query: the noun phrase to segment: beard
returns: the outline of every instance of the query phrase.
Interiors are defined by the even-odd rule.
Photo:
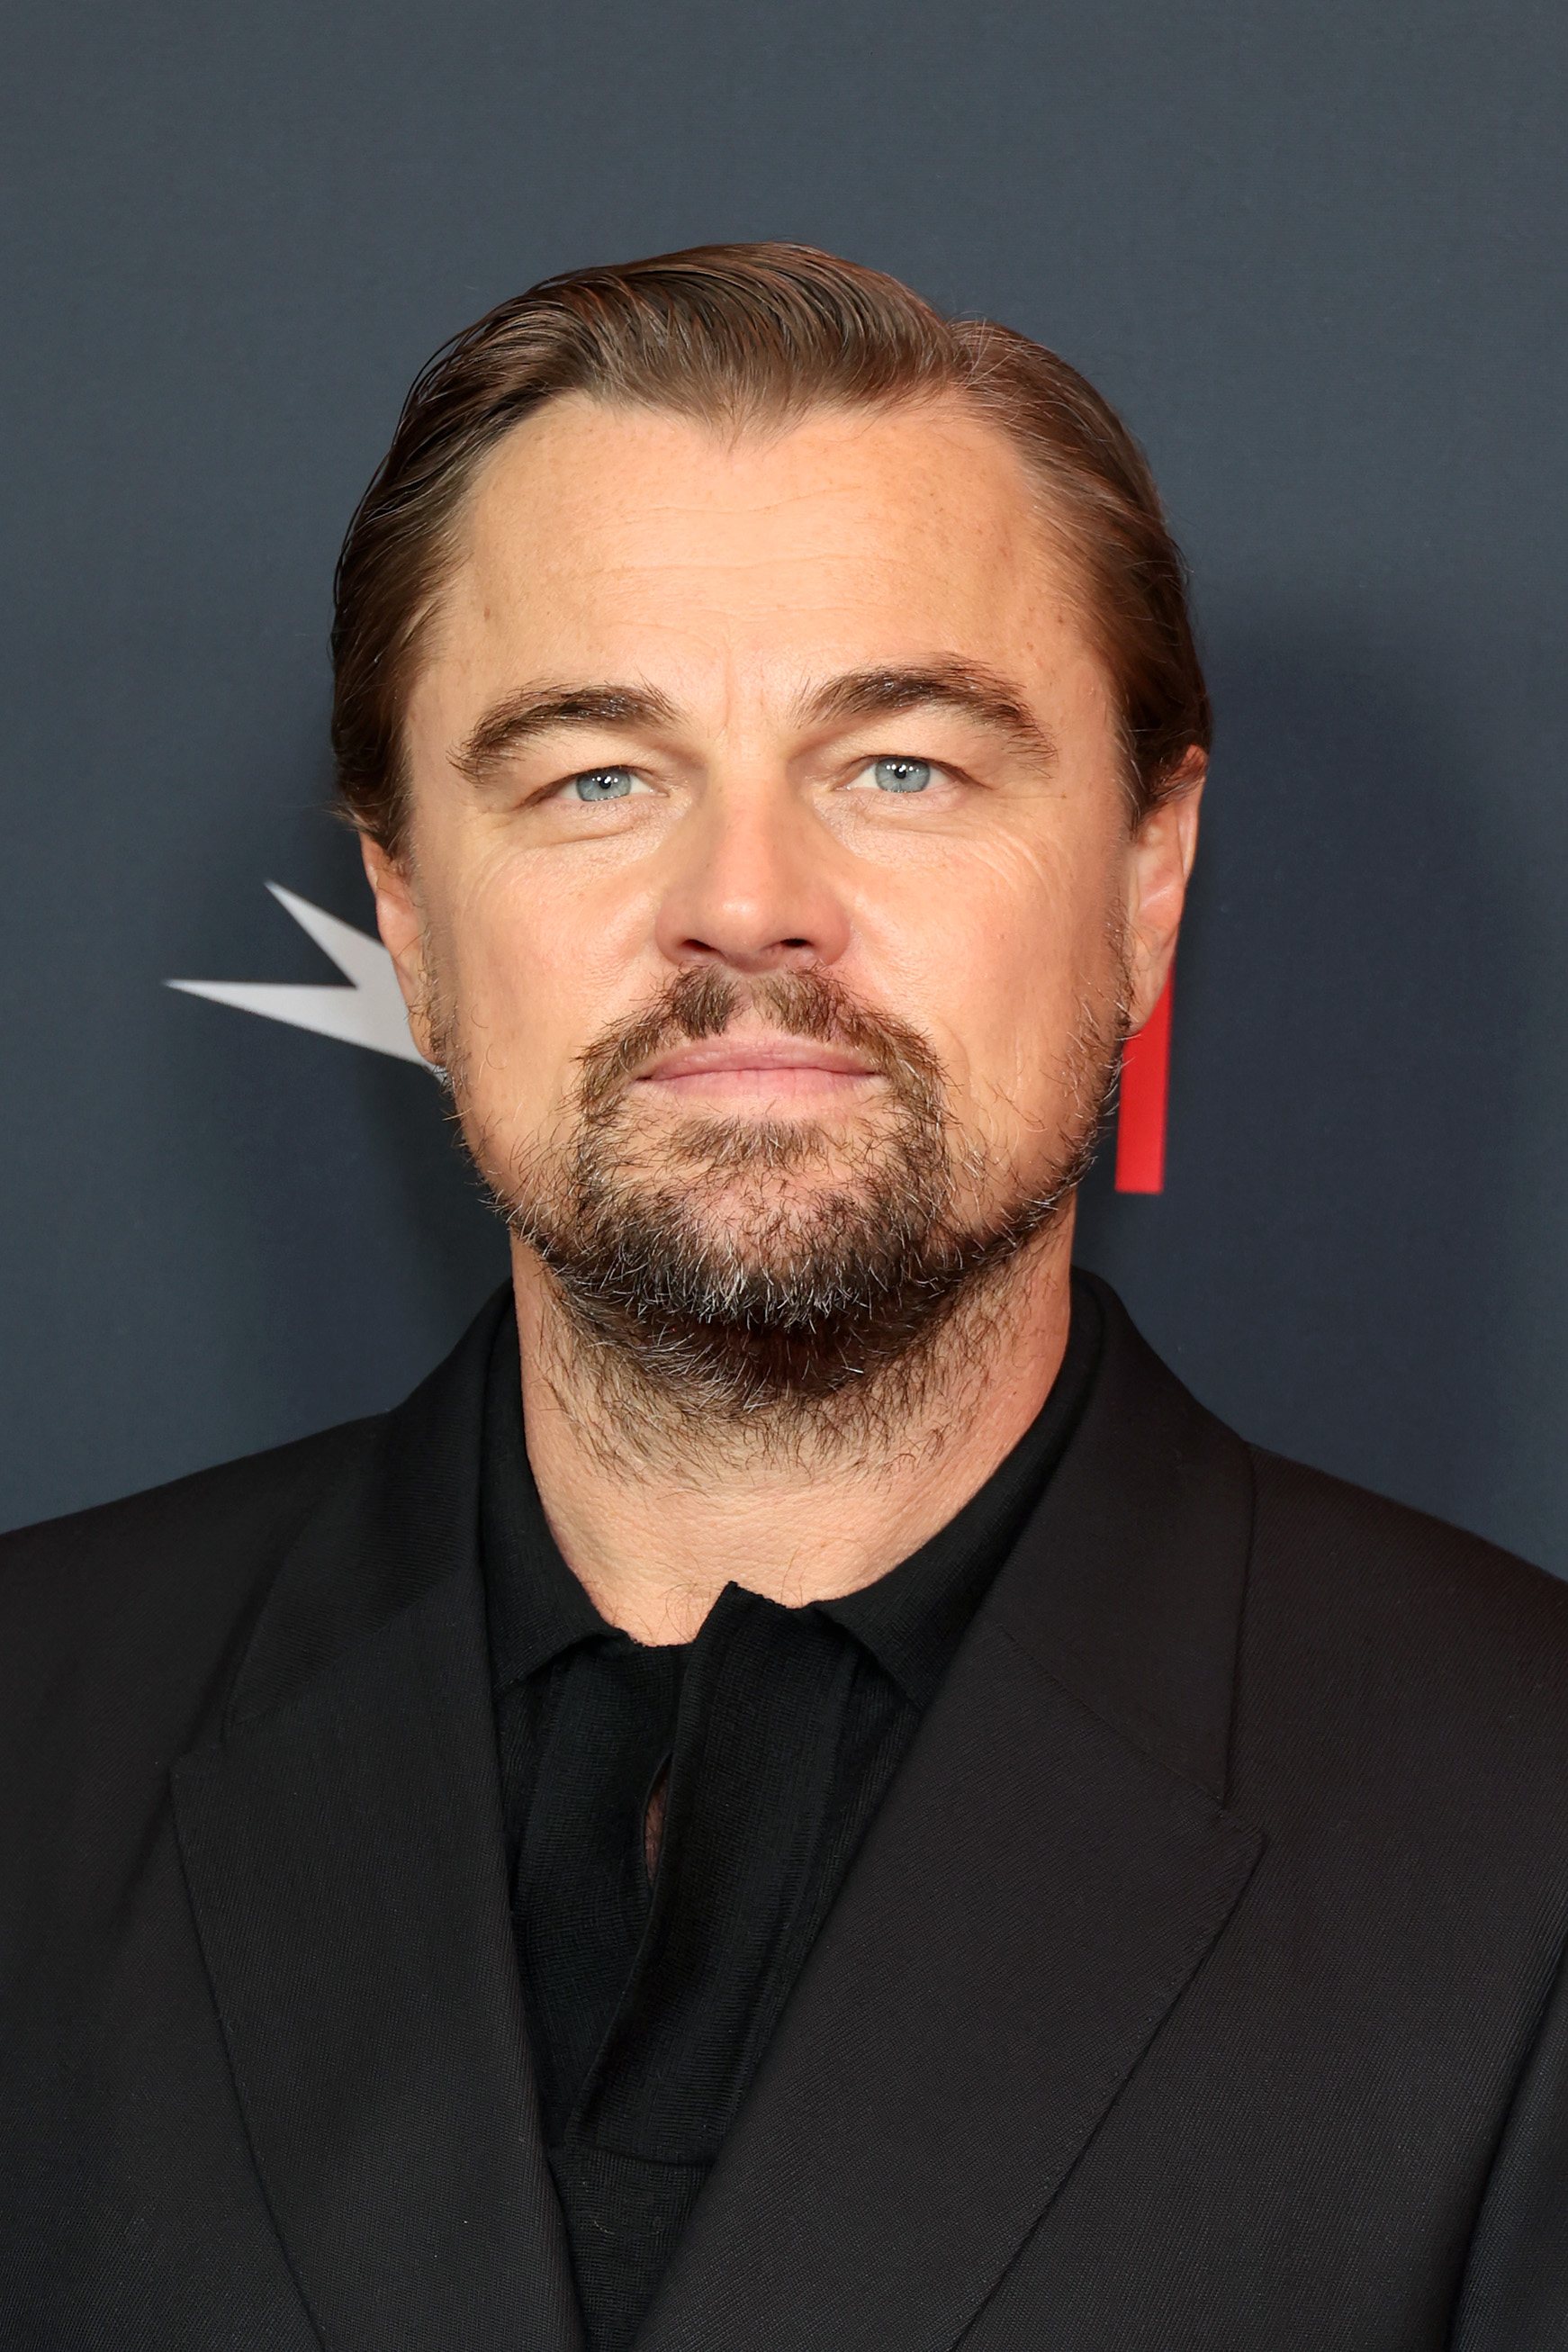
[[[586,1372],[622,1439],[647,1452],[657,1435],[716,1438],[723,1426],[765,1444],[793,1434],[846,1442],[907,1423],[922,1390],[942,1382],[942,1343],[963,1309],[963,1353],[973,1360],[1023,1251],[1059,1222],[1090,1162],[1114,1089],[1125,1024],[1120,995],[1109,1020],[1084,1004],[1060,1070],[1063,1129],[1030,1181],[995,1160],[954,1121],[947,1076],[932,1048],[912,1027],[858,1002],[830,976],[812,971],[748,979],[706,969],[680,973],[645,1013],[605,1031],[582,1055],[569,1114],[557,1137],[501,1164],[473,1111],[453,1020],[445,1021],[443,1053],[467,1146],[511,1232],[548,1269],[567,1347],[555,1386],[563,1400]],[[869,1066],[881,1096],[850,1123],[704,1115],[649,1122],[636,1091],[638,1073],[671,1047],[722,1034],[742,1011],[784,1034],[840,1048]]]

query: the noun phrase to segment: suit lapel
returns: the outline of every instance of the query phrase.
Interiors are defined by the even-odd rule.
[[[304,1533],[253,1643],[221,1742],[184,1759],[173,1774],[176,1822],[194,1912],[258,2169],[275,2221],[316,2325],[336,2352],[430,2352],[439,2347],[571,2352],[581,2342],[560,2218],[541,2147],[508,1910],[482,1597],[475,1538],[479,1391],[494,1314],[389,1425],[363,1492]]]
[[[772,2351],[940,2352],[961,2334],[1054,2195],[1237,1904],[1262,1843],[1222,1806],[1233,1667],[1251,1502],[1247,1455],[1145,1351],[1108,1293],[1104,1354],[1081,1425],[1034,1521],[973,1628],[825,1928],[639,2340],[639,2352]],[[174,1768],[174,1806],[192,1903],[263,2186],[306,2302],[333,2352],[574,2351],[580,2342],[563,2231],[540,2142],[508,1915],[476,1528],[479,1402],[496,1312],[387,1427],[363,1478],[304,1530],[253,1638],[220,1738]]]
[[[1220,1803],[1251,1484],[1245,1452],[1154,1362],[1107,1293],[1105,1354],[1082,1424],[1039,1512],[972,1631],[878,1818],[807,1967],[638,2342],[638,2352],[699,2352],[751,2341],[780,2352],[852,2343],[858,2352],[938,2352],[960,2336],[1042,2213],[1236,1907],[1263,1844]]]

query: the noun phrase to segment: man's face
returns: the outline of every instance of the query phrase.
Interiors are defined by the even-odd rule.
[[[1108,685],[1073,604],[1071,575],[1039,519],[1038,493],[1005,437],[954,403],[868,414],[817,411],[787,431],[728,437],[675,417],[569,398],[516,429],[484,469],[408,715],[411,822],[402,866],[369,853],[383,929],[411,999],[421,1046],[451,1065],[469,1146],[528,1233],[531,1187],[562,1221],[589,1130],[600,1167],[652,1186],[731,1267],[763,1271],[869,1202],[879,1222],[921,1152],[942,1156],[946,1228],[997,1233],[1060,1184],[1095,1114],[1120,1016],[1144,1017],[1163,979],[1191,850],[1196,795],[1131,834]]]

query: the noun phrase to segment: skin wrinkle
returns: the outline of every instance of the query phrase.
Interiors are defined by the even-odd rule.
[[[1104,1115],[1122,1035],[1146,1017],[1164,977],[1194,838],[1199,759],[1166,806],[1132,826],[1106,674],[1033,517],[1034,489],[1005,438],[961,412],[856,420],[815,414],[763,447],[676,420],[562,402],[517,428],[487,468],[408,713],[410,825],[399,860],[367,842],[366,866],[422,1047],[445,1065],[466,1144],[510,1222],[530,1460],[561,1549],[604,1613],[642,1640],[688,1640],[725,1580],[796,1601],[856,1590],[922,1542],[975,1490],[1039,1410],[1065,1344],[1072,1190]],[[642,1067],[676,993],[744,1045],[773,1033],[770,1003],[797,1041],[858,1019],[873,1077],[842,1081],[647,1084]],[[660,708],[516,733],[479,788],[452,754],[535,695],[625,681]],[[930,790],[901,800],[875,790],[866,762],[886,755],[934,761]],[[621,765],[640,781],[627,798],[581,803],[569,778]],[[989,724],[972,694],[931,695],[931,678],[994,690]]]

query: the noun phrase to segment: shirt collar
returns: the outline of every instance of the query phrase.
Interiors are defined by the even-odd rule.
[[[514,1314],[504,1315],[492,1349],[486,1387],[480,1476],[480,1528],[493,1684],[497,1695],[539,1670],[576,1643],[595,1635],[623,1639],[600,1615],[582,1583],[566,1564],[552,1533],[528,1461],[523,1424],[519,1345]]]
[[[1089,1287],[1074,1280],[1068,1341],[1056,1379],[1039,1414],[986,1482],[934,1537],[875,1582],[841,1598],[816,1604],[868,1649],[909,1700],[922,1710],[929,1705],[974,1611],[1016,1543],[1070,1438],[1091,1385],[1103,1334],[1100,1310]]]
[[[1039,1415],[984,1485],[934,1537],[875,1582],[839,1599],[810,1605],[854,1636],[919,1709],[927,1707],[980,1601],[1015,1545],[1071,1437],[1091,1383],[1101,1343],[1101,1312],[1089,1287],[1074,1280],[1068,1339],[1061,1366]],[[629,1638],[606,1622],[559,1552],[526,1457],[516,1321],[509,1313],[498,1330],[487,1379],[482,1453],[480,1520],[494,1687],[498,1694],[538,1671],[578,1643],[595,1637],[623,1643]]]

